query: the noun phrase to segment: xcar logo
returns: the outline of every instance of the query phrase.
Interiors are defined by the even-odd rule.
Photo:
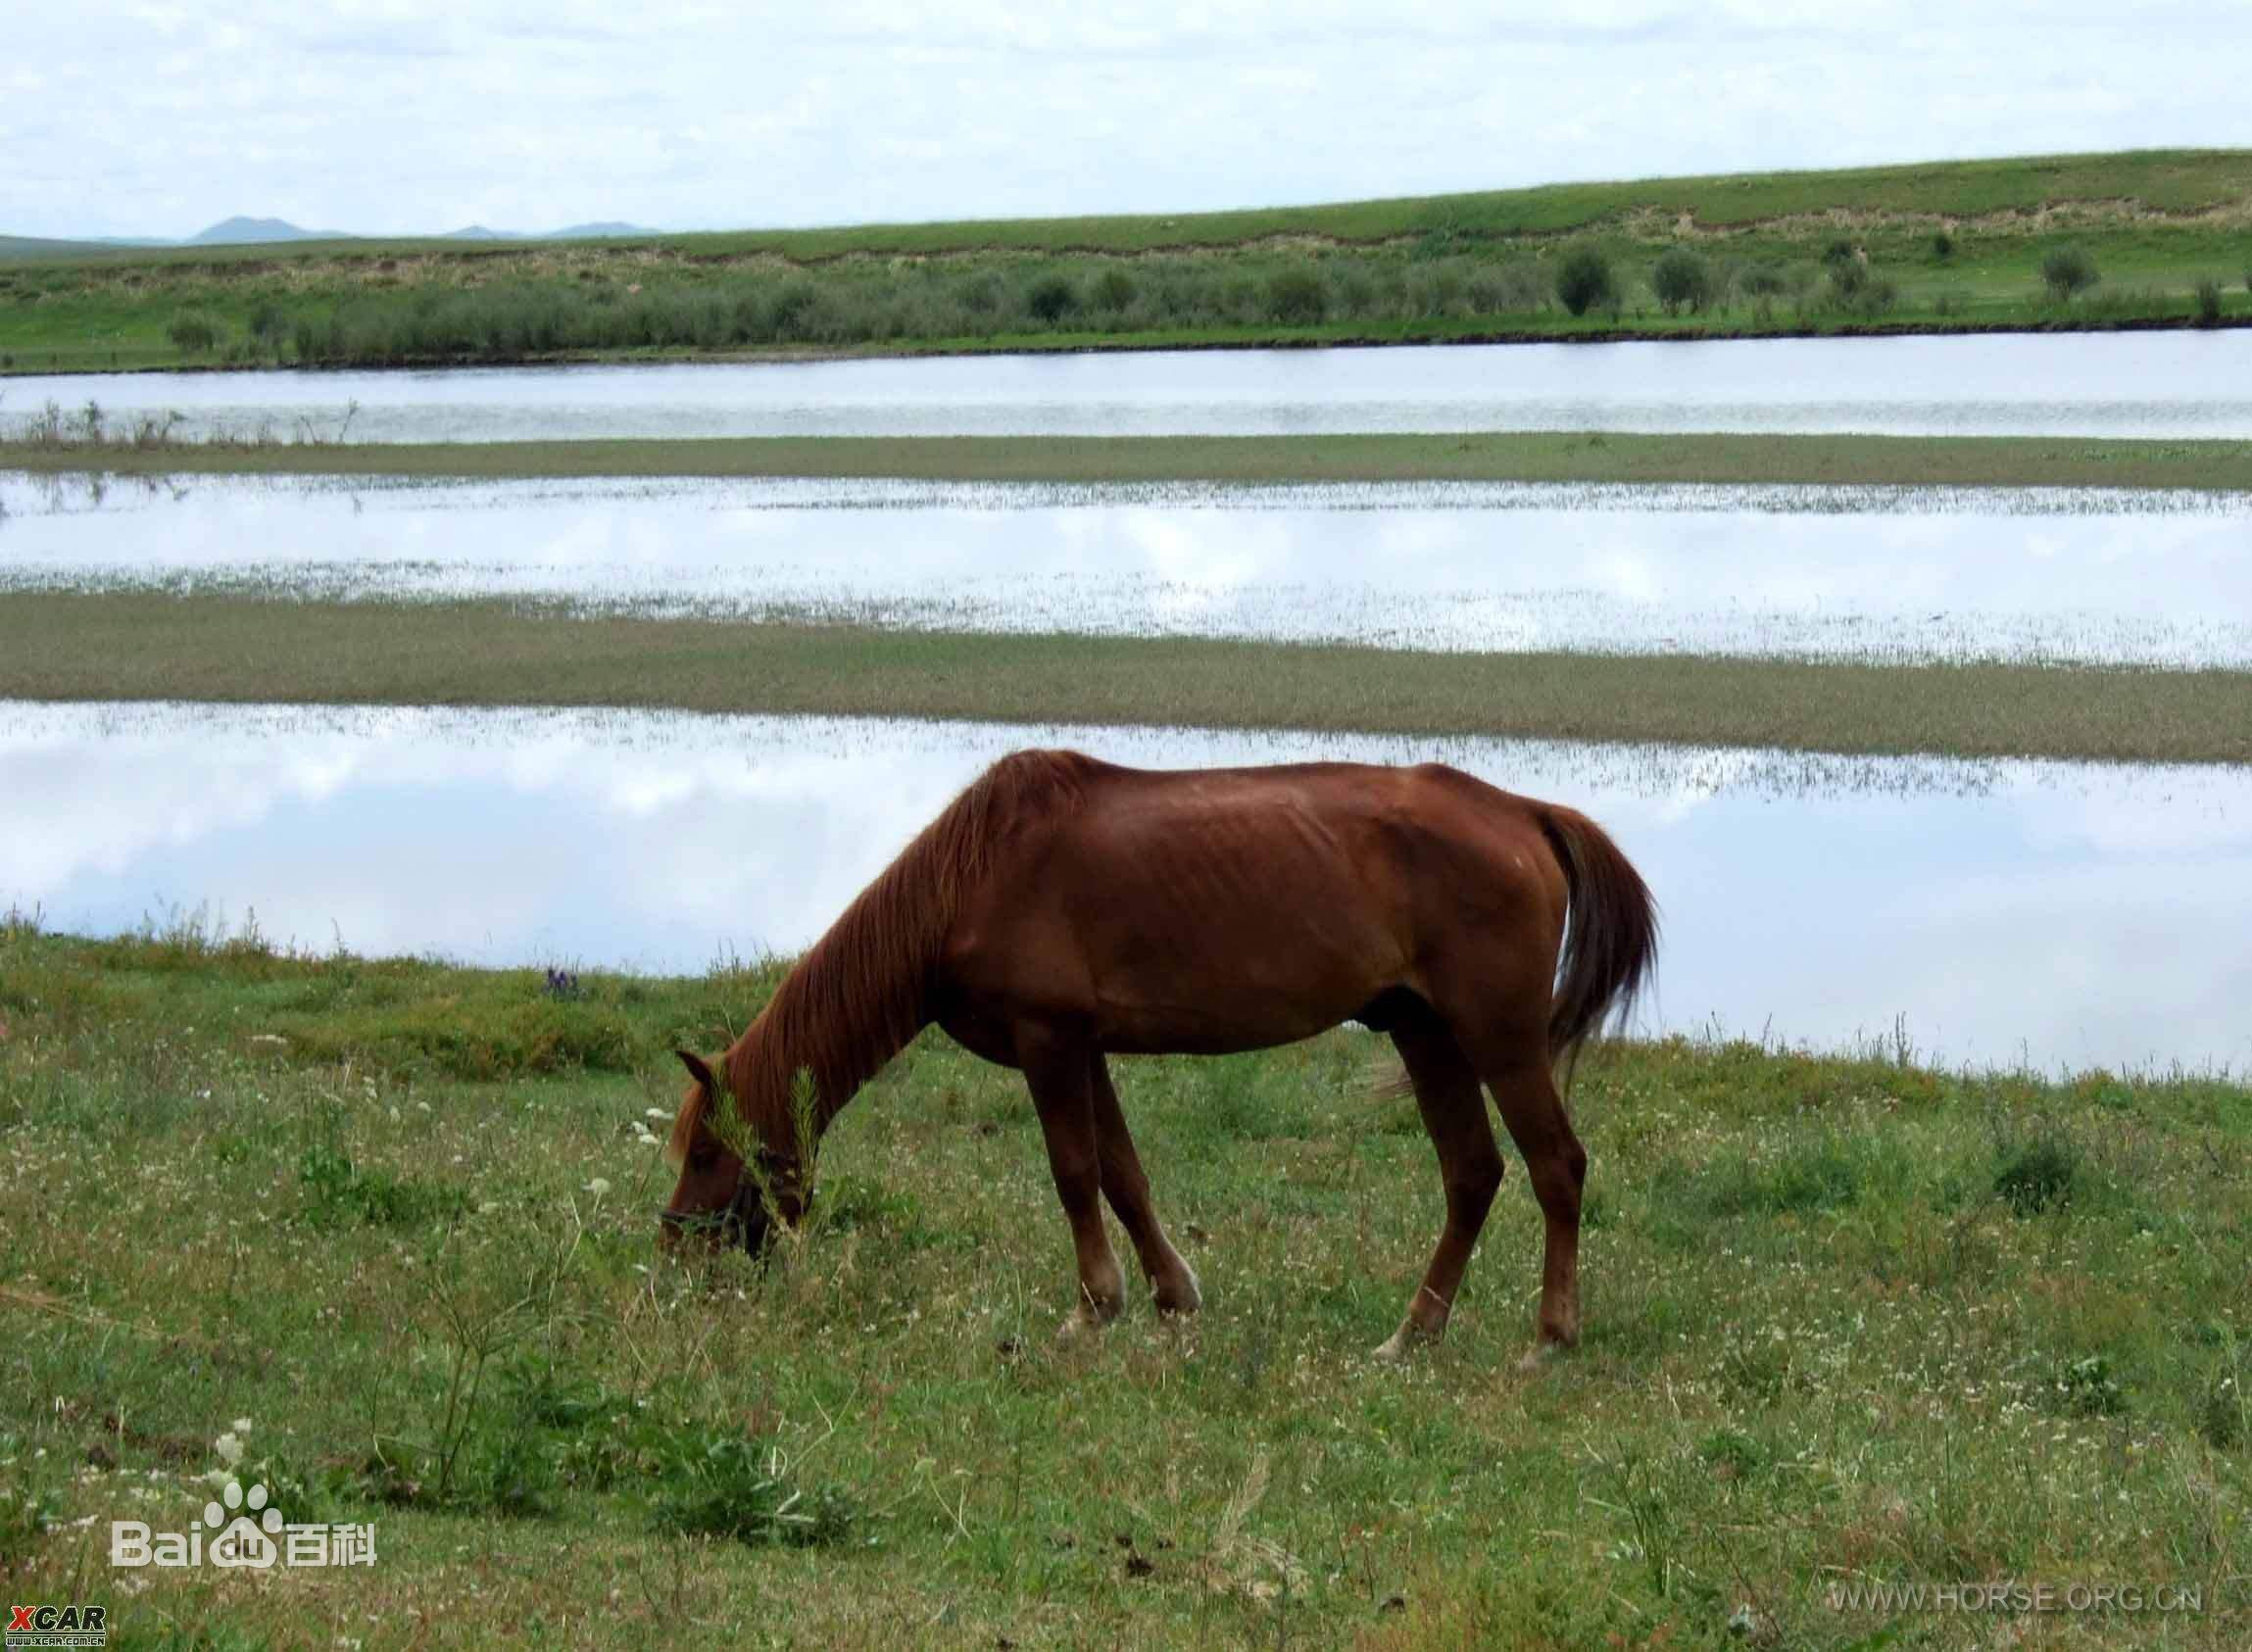
[[[101,1606],[62,1605],[11,1605],[3,1641],[9,1652],[19,1648],[96,1647],[107,1645],[106,1608]]]

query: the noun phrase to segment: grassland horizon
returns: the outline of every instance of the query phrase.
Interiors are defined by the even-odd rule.
[[[1815,333],[2244,324],[2252,316],[2252,150],[2152,151],[1588,184],[1229,213],[721,232],[562,243],[318,242],[241,247],[0,255],[0,372],[102,371],[185,364],[415,364],[658,358],[759,351],[881,353],[1642,336],[1738,337]],[[1572,260],[1600,264],[1600,278],[1566,279]]]

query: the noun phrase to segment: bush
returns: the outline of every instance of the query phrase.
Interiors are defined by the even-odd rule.
[[[1421,266],[1411,276],[1408,289],[1417,315],[1434,318],[1459,314],[1465,306],[1469,283],[1460,261],[1447,260]]]
[[[297,1170],[305,1200],[300,1214],[307,1225],[322,1232],[354,1224],[381,1227],[406,1227],[458,1214],[465,1201],[459,1191],[360,1168],[345,1152],[333,1146],[314,1145],[302,1153]]]
[[[1944,261],[1950,259],[1956,245],[1949,231],[1942,229],[1934,233],[1932,243],[1933,256],[1937,260]]]
[[[2100,276],[2092,258],[2083,248],[2071,244],[2054,247],[2044,256],[2040,267],[2041,278],[2051,298],[2061,303],[2069,301],[2083,290],[2096,284]]]
[[[1711,300],[1713,289],[1712,271],[1706,261],[1687,248],[1670,248],[1659,257],[1653,267],[1651,281],[1653,290],[1666,314],[1672,315],[1685,307],[1693,312],[1701,312]]]
[[[1341,313],[1353,316],[1362,316],[1371,313],[1377,302],[1377,284],[1365,269],[1356,262],[1346,268],[1336,281],[1337,304]]]
[[[175,348],[188,355],[206,354],[216,347],[223,331],[215,317],[200,312],[185,312],[174,316],[167,330],[167,336]]]
[[[795,279],[782,285],[765,305],[758,325],[766,338],[773,341],[784,341],[800,336],[818,308],[820,294],[809,281]]]
[[[1328,303],[1327,288],[1317,271],[1301,266],[1283,268],[1268,278],[1265,298],[1267,313],[1274,320],[1287,324],[1309,324],[1321,321],[1326,314]]]
[[[1211,308],[1223,319],[1238,324],[1252,324],[1262,316],[1264,301],[1264,289],[1248,274],[1238,272],[1229,275],[1222,281],[1216,302]]]
[[[1125,269],[1112,266],[1103,269],[1093,284],[1093,298],[1097,307],[1114,314],[1126,310],[1138,295],[1136,285],[1132,277]]]
[[[1617,291],[1610,263],[1598,247],[1583,244],[1568,250],[1560,262],[1556,279],[1557,297],[1569,314],[1580,317],[1591,308],[1617,305]]]
[[[2005,1152],[1993,1178],[1994,1190],[2023,1218],[2070,1202],[2081,1174],[2081,1155],[2072,1141],[2057,1135],[2041,1135]]]
[[[1823,255],[1824,266],[1834,268],[1841,266],[1855,265],[1861,262],[1854,244],[1849,239],[1835,239],[1827,246]]]
[[[1080,305],[1079,291],[1068,277],[1060,273],[1051,273],[1035,280],[1026,291],[1025,308],[1032,316],[1043,323],[1053,324],[1076,313]]]
[[[1897,300],[1897,287],[1889,278],[1884,277],[1857,261],[1832,266],[1827,278],[1826,307],[1835,311],[1862,316],[1879,315],[1890,310]]]
[[[841,1542],[859,1518],[859,1510],[839,1487],[797,1488],[781,1471],[771,1451],[742,1437],[716,1432],[684,1433],[665,1453],[667,1474],[651,1506],[657,1526],[663,1531],[733,1538],[750,1545],[808,1546]]]
[[[1788,272],[1781,264],[1771,262],[1752,267],[1743,271],[1739,279],[1740,290],[1752,297],[1783,295],[1791,289]]]
[[[2220,319],[2222,312],[2222,286],[2216,278],[2206,277],[2196,282],[2195,295],[2198,317],[2202,323],[2213,324]]]
[[[1000,311],[1005,296],[1001,279],[993,272],[985,271],[956,284],[954,290],[955,299],[964,312],[977,316],[992,316]]]
[[[1481,266],[1469,278],[1466,295],[1473,312],[1480,315],[1536,311],[1541,307],[1546,287],[1537,267],[1525,262],[1501,266]]]

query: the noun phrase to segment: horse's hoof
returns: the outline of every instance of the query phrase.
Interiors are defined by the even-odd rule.
[[[1383,1363],[1397,1363],[1403,1361],[1419,1349],[1437,1339],[1428,1333],[1412,1333],[1405,1326],[1372,1351],[1372,1358]]]
[[[1539,1372],[1570,1351],[1569,1345],[1557,1340],[1543,1339],[1538,1343],[1522,1357],[1518,1364],[1519,1371],[1527,1374]]]
[[[1058,1330],[1057,1340],[1065,1344],[1097,1338],[1116,1315],[1115,1309],[1108,1313],[1101,1313],[1084,1308],[1064,1318]]]
[[[1178,1286],[1159,1288],[1153,1293],[1154,1306],[1161,1317],[1183,1317],[1198,1313],[1202,1306],[1199,1286],[1191,1274]]]

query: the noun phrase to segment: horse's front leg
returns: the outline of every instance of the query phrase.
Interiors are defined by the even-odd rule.
[[[1151,1288],[1154,1305],[1162,1316],[1195,1313],[1201,1305],[1198,1277],[1167,1239],[1153,1207],[1148,1179],[1142,1167],[1102,1054],[1096,1052],[1091,1061],[1092,1099],[1098,1139],[1102,1190],[1133,1244]]]
[[[1053,1180],[1073,1237],[1079,1285],[1079,1306],[1061,1329],[1065,1336],[1106,1324],[1119,1313],[1123,1298],[1123,1277],[1102,1219],[1102,1158],[1091,1086],[1093,1051],[1085,1042],[1043,1033],[1019,1038],[1019,1057],[1044,1133]]]

